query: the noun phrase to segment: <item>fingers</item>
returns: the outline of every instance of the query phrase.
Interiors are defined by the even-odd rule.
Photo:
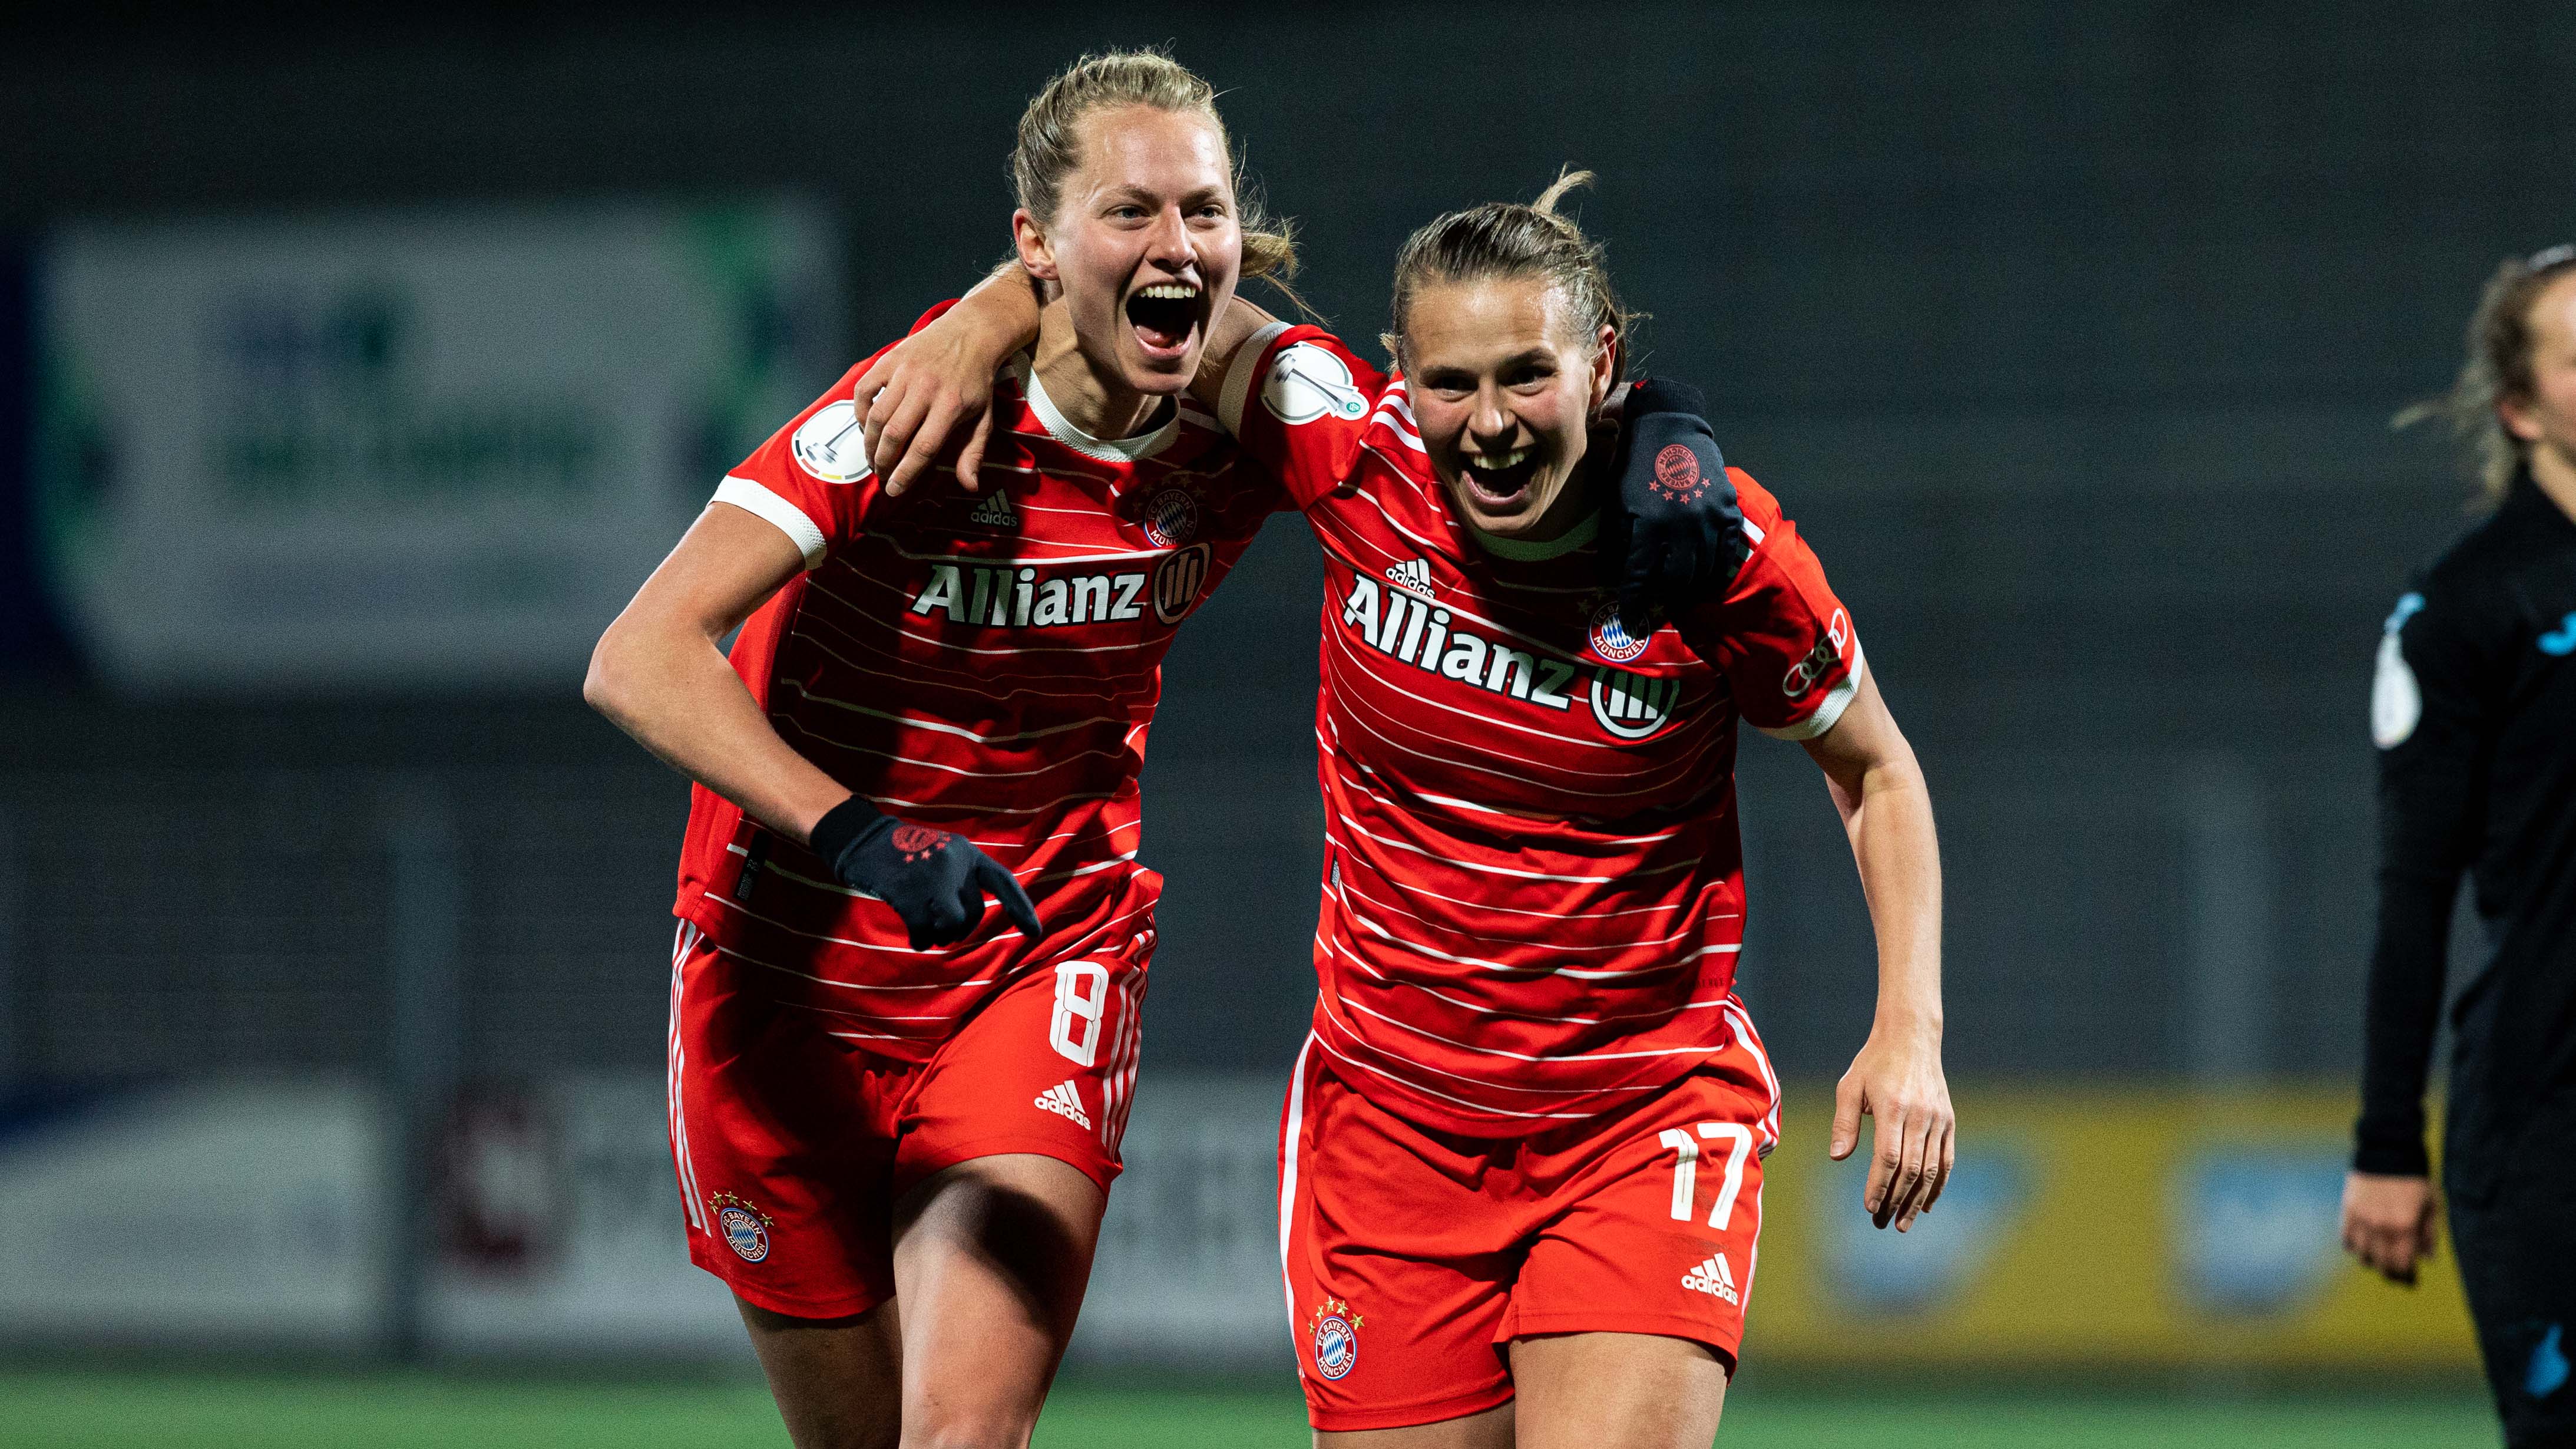
[[[888,424],[910,390],[907,377],[895,367],[895,358],[903,349],[899,347],[877,361],[854,388],[854,400],[862,417],[862,455],[870,460],[872,468]]]
[[[1862,1090],[1853,1077],[1848,1074],[1836,1084],[1835,1107],[1829,1141],[1829,1157],[1836,1161],[1846,1160],[1856,1146],[1860,1116],[1863,1110]]]
[[[1905,1128],[1901,1134],[1903,1164],[1891,1196],[1890,1224],[1900,1232],[1908,1231],[1921,1210],[1937,1151],[1938,1122],[1931,1113],[1919,1109],[1905,1115]]]
[[[993,427],[994,411],[989,405],[982,411],[967,441],[961,450],[955,468],[956,475],[962,488],[969,493],[977,493],[980,487],[979,471]]]
[[[1000,903],[1005,914],[1030,941],[1042,939],[1043,930],[1031,899],[1013,875],[988,858],[979,868],[979,877]]]
[[[1874,1226],[1884,1228],[1892,1215],[1891,1190],[1902,1167],[1902,1147],[1897,1122],[1891,1114],[1872,1111],[1872,1147],[1863,1193],[1863,1206],[1870,1215]]]
[[[1930,1181],[1919,1212],[1929,1212],[1942,1194],[1955,1168],[1956,1144],[1955,1122],[1950,1122],[1943,1125],[1937,1162],[1930,1174]]]
[[[868,432],[875,435],[867,453],[872,467],[882,478],[888,478],[887,495],[898,495],[900,490],[893,485],[888,471],[915,441],[935,402],[928,387],[902,388],[898,398],[896,386],[890,386],[876,407],[871,408]]]
[[[899,496],[935,459],[938,449],[955,423],[961,410],[956,400],[942,396],[931,403],[924,412],[920,425],[890,474],[884,475],[887,496]]]

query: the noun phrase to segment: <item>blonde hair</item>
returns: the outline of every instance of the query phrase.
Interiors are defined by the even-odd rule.
[[[1392,329],[1380,339],[1400,367],[1406,366],[1404,336],[1410,307],[1424,286],[1528,275],[1541,276],[1563,293],[1586,338],[1595,337],[1604,325],[1613,331],[1614,381],[1627,365],[1630,330],[1646,315],[1624,308],[1611,285],[1601,245],[1587,238],[1574,220],[1558,213],[1557,206],[1573,189],[1590,184],[1594,174],[1567,167],[1533,204],[1493,202],[1446,214],[1414,232],[1401,249],[1396,264],[1391,307]]]
[[[1157,49],[1087,54],[1050,80],[1028,105],[1020,120],[1010,168],[1018,205],[1046,225],[1058,213],[1063,179],[1080,165],[1080,123],[1093,112],[1135,106],[1205,117],[1215,130],[1229,162],[1242,238],[1242,277],[1267,279],[1283,289],[1298,267],[1293,223],[1268,218],[1257,189],[1233,158],[1232,140],[1215,106],[1216,92],[1205,80]]]
[[[2441,419],[2464,448],[2485,506],[2500,504],[2526,459],[2527,446],[2504,427],[2496,412],[2498,401],[2529,399],[2534,388],[2532,312],[2542,292],[2564,276],[2576,274],[2576,246],[2561,246],[2504,261],[2487,282],[2467,329],[2465,361],[2452,387],[2442,394],[2415,403],[2393,416],[2392,427],[2403,428],[2431,419]]]

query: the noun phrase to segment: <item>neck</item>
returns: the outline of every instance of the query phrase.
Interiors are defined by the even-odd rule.
[[[1615,430],[1594,425],[1589,431],[1584,456],[1577,461],[1575,477],[1571,478],[1528,537],[1533,541],[1545,541],[1561,537],[1614,500],[1619,481],[1608,474],[1619,441]]]
[[[1136,434],[1164,400],[1160,396],[1138,392],[1113,376],[1104,376],[1082,351],[1066,305],[1061,296],[1043,308],[1032,370],[1067,421],[1094,438],[1111,441]]]
[[[2536,485],[2572,521],[2576,521],[2576,463],[2557,447],[2545,441],[2529,451],[2529,471]]]

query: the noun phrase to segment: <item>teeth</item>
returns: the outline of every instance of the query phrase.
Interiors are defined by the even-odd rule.
[[[1487,457],[1471,462],[1470,466],[1485,472],[1497,472],[1510,469],[1525,460],[1529,454],[1529,448],[1520,448],[1503,455]]]
[[[1186,284],[1158,284],[1144,288],[1140,295],[1150,298],[1170,300],[1187,300],[1195,298],[1199,293],[1196,287]]]

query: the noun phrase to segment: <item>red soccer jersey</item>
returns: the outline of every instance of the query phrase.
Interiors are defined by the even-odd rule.
[[[889,905],[836,884],[822,861],[701,786],[694,793],[675,907],[727,956],[761,969],[783,998],[822,1013],[829,1031],[894,1059],[921,1061],[986,994],[1025,970],[1092,952],[1120,951],[1149,928],[1161,877],[1136,862],[1140,830],[1138,780],[1165,652],[1177,627],[1229,572],[1268,514],[1286,503],[1272,477],[1250,465],[1209,416],[1189,403],[1147,436],[1094,440],[1065,421],[1020,358],[997,391],[984,495],[931,486],[888,500],[864,462],[852,393],[864,361],[724,480],[714,497],[770,519],[801,547],[808,569],[750,617],[731,651],[732,664],[786,742],[889,815],[958,832],[1014,873],[1036,901],[1046,939],[1029,943],[995,909],[962,946],[917,953]]]
[[[1849,618],[1777,501],[1734,469],[1752,554],[1724,596],[1640,641],[1622,632],[1586,526],[1544,546],[1478,537],[1455,515],[1421,445],[1404,388],[1313,327],[1278,328],[1249,342],[1219,410],[1248,453],[1277,469],[1322,541],[1326,565],[1317,734],[1329,836],[1315,958],[1321,980],[1314,1038],[1344,1080],[1425,1126],[1490,1137],[1596,1114],[1664,1086],[1750,1028],[1732,994],[1745,905],[1733,778],[1737,719],[1791,740],[1823,734],[1855,695],[1864,665]]]

